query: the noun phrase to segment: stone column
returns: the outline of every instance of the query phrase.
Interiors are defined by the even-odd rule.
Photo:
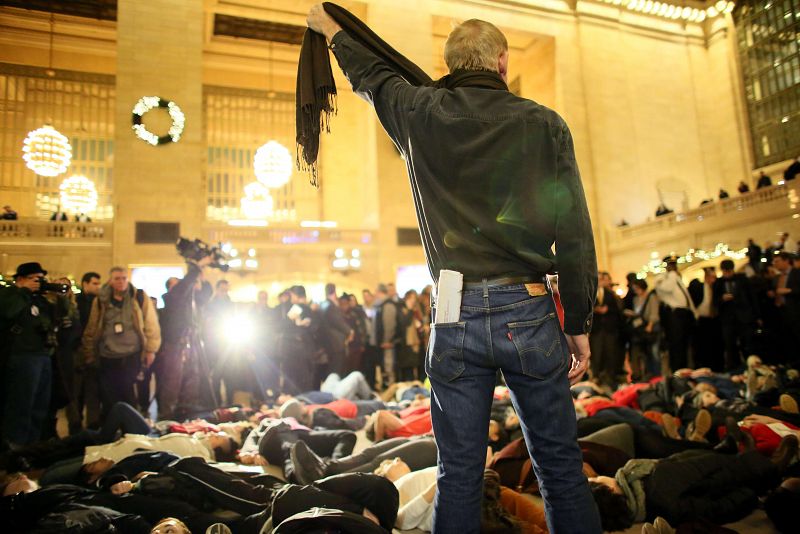
[[[114,221],[113,260],[115,264],[128,265],[165,261],[173,244],[148,245],[136,244],[136,222],[179,222],[181,235],[193,238],[200,235],[200,228],[205,216],[206,193],[204,183],[205,155],[204,151],[202,95],[203,2],[191,0],[118,0],[117,36],[116,103],[114,169]],[[156,96],[176,102],[185,115],[185,128],[179,142],[153,146],[136,137],[131,126],[132,108],[142,96]],[[144,118],[145,125],[157,135],[166,135],[172,122],[164,109],[148,112]],[[182,263],[176,253],[174,263]]]

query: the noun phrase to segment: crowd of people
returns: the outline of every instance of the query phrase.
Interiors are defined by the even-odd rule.
[[[202,273],[211,259],[188,262],[186,276],[167,280],[163,308],[129,282],[126,269],[114,267],[105,281],[98,272],[85,273],[78,295],[42,285],[46,270],[36,262],[18,266],[14,286],[0,289],[3,330],[2,468],[9,472],[3,486],[2,511],[13,531],[58,531],[64,521],[74,521],[86,530],[107,524],[126,532],[199,532],[222,527],[238,532],[293,532],[288,525],[335,525],[347,532],[385,532],[393,528],[431,530],[438,454],[431,423],[431,394],[422,365],[430,329],[431,288],[399,296],[391,283],[362,291],[362,302],[328,284],[324,303],[309,303],[303,286],[292,286],[279,295],[279,306],[269,308],[265,292],[252,304],[232,303],[224,278],[212,288]],[[738,273],[730,259],[720,262],[721,276],[708,268],[704,280],[684,286],[674,258],[666,258],[667,272],[652,283],[630,277],[628,293],[620,299],[608,273],[600,273],[591,343],[591,371],[572,389],[584,466],[606,530],[622,529],[645,520],[648,532],[671,532],[669,525],[698,522],[721,524],[741,518],[759,506],[758,495],[778,529],[789,532],[792,506],[797,502],[800,380],[796,334],[800,286],[785,236],[764,252],[752,242],[749,260]],[[548,532],[542,502],[521,495],[540,492],[512,399],[499,374],[488,428],[482,527],[488,532]],[[56,414],[63,407],[70,435],[57,438]],[[371,444],[356,451],[357,431],[362,431]],[[277,468],[267,476],[260,468]]]

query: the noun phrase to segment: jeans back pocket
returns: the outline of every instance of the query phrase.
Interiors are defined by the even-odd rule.
[[[456,323],[448,323],[432,324],[425,365],[426,373],[431,377],[443,382],[449,382],[458,377],[464,370],[463,349],[466,326],[466,322],[458,322]]]
[[[561,346],[561,338],[555,313],[551,313],[539,319],[507,323],[511,339],[518,353],[523,373],[528,376],[539,379],[546,379],[552,377],[563,369],[567,360]]]

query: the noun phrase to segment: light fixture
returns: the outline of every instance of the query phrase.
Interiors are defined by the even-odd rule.
[[[53,177],[64,173],[70,165],[72,154],[72,149],[66,137],[47,123],[43,126],[28,133],[23,144],[23,157],[27,167],[37,174],[42,176]]]
[[[84,214],[92,212],[96,209],[98,200],[98,194],[94,184],[88,177],[81,175],[74,175],[63,180],[59,188],[60,194],[60,204],[64,212],[74,212],[80,214]]]
[[[336,221],[325,221],[309,220],[305,220],[300,222],[300,226],[304,228],[336,228],[338,225]]]
[[[260,183],[269,188],[278,188],[287,184],[291,176],[293,163],[291,155],[286,147],[276,141],[272,140],[259,147],[254,156],[253,165],[256,178]]]
[[[362,261],[360,251],[359,249],[355,249],[351,250],[349,256],[345,254],[344,248],[335,249],[333,258],[331,264],[333,270],[340,271],[350,271],[359,270],[362,265]]]
[[[700,23],[707,18],[712,18],[719,15],[732,13],[735,7],[735,2],[728,0],[718,0],[707,8],[700,9],[687,6],[677,6],[666,2],[650,0],[597,0],[631,11],[641,12],[641,13],[675,20],[682,19],[688,22]],[[764,9],[768,9],[772,6],[769,2]]]
[[[51,120],[46,120],[43,126],[29,132],[23,142],[23,158],[28,168],[38,175],[49,177],[57,176],[65,172],[71,163],[72,148],[65,136],[59,132],[50,124]],[[52,12],[50,18],[49,53],[48,68],[45,73],[51,79],[56,75],[52,67],[53,59],[54,16]],[[47,82],[47,99],[50,99],[53,91],[50,82]],[[52,102],[47,103],[52,106]]]
[[[245,196],[241,200],[241,209],[247,219],[265,219],[272,215],[273,211],[273,200],[267,188],[261,182],[252,182],[244,187]]]

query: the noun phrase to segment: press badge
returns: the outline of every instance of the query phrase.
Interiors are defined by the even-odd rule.
[[[37,317],[39,316],[39,309],[36,305],[32,305],[30,309],[31,313],[32,316]]]
[[[124,329],[123,324],[124,323],[118,322],[113,324],[115,325],[113,326],[115,334],[119,334],[123,333]]]

